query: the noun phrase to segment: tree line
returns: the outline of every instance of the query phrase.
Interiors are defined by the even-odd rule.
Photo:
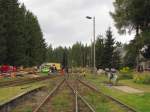
[[[135,33],[134,39],[133,39],[127,44],[123,45],[115,41],[112,37],[112,33],[110,29],[107,30],[106,35],[106,39],[102,38],[98,38],[96,41],[96,64],[97,68],[100,67],[104,68],[109,67],[119,68],[123,66],[127,66],[133,68],[135,68],[139,62],[138,62],[137,58],[138,58],[140,49],[145,45],[146,45],[150,46],[150,1],[148,0],[115,0],[113,4],[115,9],[114,12],[110,12],[111,17],[112,17],[115,23],[116,28],[118,29],[118,33],[122,35],[127,33],[132,34],[130,33]],[[79,42],[75,44],[70,48],[65,51],[69,52],[68,61],[69,65],[79,66],[83,66],[84,67],[87,65],[92,66],[93,64],[93,56],[91,52],[91,47],[93,47],[93,45],[89,46],[85,45]],[[148,53],[150,52],[149,50]]]
[[[65,66],[72,67],[70,66],[79,67],[93,67],[93,43],[90,45],[84,44],[80,42],[77,42],[68,48],[59,46],[61,47],[53,48],[51,45],[47,47],[47,45],[44,39],[37,17],[33,13],[26,9],[25,5],[19,3],[18,0],[0,0],[0,60],[0,64],[6,64],[18,66],[22,65],[25,66],[32,66],[39,65],[45,62],[58,62]],[[135,67],[137,64],[137,58],[139,54],[139,50],[145,45],[149,45],[150,43],[150,0],[114,0],[114,12],[110,12],[110,16],[111,15],[115,23],[116,28],[118,29],[118,33],[122,34],[134,32],[136,37],[127,44],[122,45],[121,43],[114,41],[113,34],[110,27],[106,32],[106,36],[98,36],[96,43],[96,68],[110,68],[112,67],[118,69],[123,66]]]
[[[45,40],[43,39],[43,35],[37,18],[33,13],[26,9],[25,5],[18,2],[18,0],[0,0],[0,65],[2,64],[6,64],[18,66],[24,65],[22,66],[31,66],[38,65],[44,62],[45,61],[46,53],[47,50]]]
[[[80,42],[76,42],[76,43],[72,45],[73,46],[68,48],[64,47],[58,47],[54,49],[50,46],[48,47],[47,56],[47,62],[57,62],[62,63],[63,66],[72,67],[93,67],[93,46],[94,46],[92,42],[92,45],[90,45],[85,44],[85,45]],[[101,36],[98,37],[96,41],[95,48],[96,46],[96,67],[99,68],[113,68],[111,67],[118,69],[121,67],[121,60],[120,51],[116,49],[121,47],[119,45],[114,39],[113,36],[111,29],[112,28],[108,28],[107,32],[106,30],[106,35],[105,37]]]

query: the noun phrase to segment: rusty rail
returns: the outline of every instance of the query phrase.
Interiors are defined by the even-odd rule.
[[[68,86],[72,91],[74,93],[76,101],[75,99],[75,112],[79,112],[78,103],[78,98],[81,99],[82,102],[89,108],[91,112],[95,112],[94,108],[85,100],[85,98],[80,95],[78,91],[73,88],[69,83],[67,80],[66,82]]]
[[[41,103],[33,112],[41,112],[39,111],[42,107],[53,95],[59,88],[64,82],[65,80],[64,78],[59,84],[55,86],[53,90],[49,93]]]

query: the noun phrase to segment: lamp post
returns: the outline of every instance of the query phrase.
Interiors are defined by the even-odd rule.
[[[93,62],[92,64],[93,60],[93,43],[91,38],[91,67],[90,65],[91,69],[93,66]]]
[[[95,53],[95,17],[86,16],[87,19],[92,19],[93,21],[93,42],[94,40],[93,45],[94,43],[93,49],[94,47],[93,52],[94,52],[93,63],[93,65],[94,63],[93,68],[95,72],[96,66]]]

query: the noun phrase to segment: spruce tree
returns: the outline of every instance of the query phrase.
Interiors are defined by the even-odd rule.
[[[40,26],[37,19],[31,12],[27,11],[26,16],[26,27],[27,31],[26,29],[27,34],[26,39],[27,43],[28,43],[26,51],[26,55],[28,56],[29,62],[29,66],[39,65],[40,64],[44,62],[46,58],[46,44],[44,38],[43,40],[43,35],[41,31]]]
[[[67,49],[65,49],[63,53],[62,64],[62,66],[63,68],[67,68],[68,66],[68,62]]]
[[[121,65],[120,52],[116,49],[117,50],[113,52],[112,61],[112,67],[116,69],[120,69]]]
[[[110,26],[106,32],[106,38],[104,48],[104,52],[102,62],[103,68],[112,68],[113,67],[112,64],[112,59],[114,48],[114,41],[112,33]]]
[[[22,14],[20,10],[18,1],[16,0],[1,0],[0,3],[1,1],[0,7],[1,5],[1,10],[4,11],[0,14],[4,15],[4,18],[2,19],[6,20],[0,23],[3,24],[3,25],[5,29],[2,35],[4,36],[2,37],[6,39],[3,39],[3,44],[6,43],[6,47],[4,48],[2,49],[5,49],[5,52],[4,55],[6,53],[5,57],[5,61],[2,63],[5,63],[13,65],[20,65],[24,56],[24,52],[23,48],[24,44],[21,42],[25,42],[24,41],[22,37],[23,33],[22,32]]]
[[[6,29],[5,24],[6,26],[5,14],[5,10],[3,6],[3,2],[5,1],[0,0],[0,65],[4,63],[5,63],[7,50],[7,44],[5,36],[6,38]]]
[[[1,61],[0,59],[0,64],[6,64],[18,66],[22,65],[27,66],[31,66],[40,64],[45,61],[46,53],[46,44],[44,39],[43,38],[42,32],[40,28],[40,26],[37,19],[31,12],[27,11],[24,5],[20,5],[18,1],[19,0],[0,0],[0,25],[0,47],[1,47],[0,51],[0,55]]]
[[[102,57],[103,59],[104,45],[104,40],[102,38],[98,38],[96,41],[96,66],[98,69],[102,67],[102,59],[103,61]]]

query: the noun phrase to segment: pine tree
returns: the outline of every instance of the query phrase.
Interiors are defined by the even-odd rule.
[[[46,62],[52,62],[54,58],[53,57],[53,50],[52,45],[49,45],[46,52]]]
[[[102,67],[102,59],[103,61],[102,57],[103,59],[104,45],[104,40],[102,38],[98,38],[96,41],[96,66],[98,69]]]
[[[5,20],[0,23],[3,24],[3,25],[5,29],[2,35],[0,36],[3,36],[3,41],[0,41],[4,43],[5,41],[6,47],[2,49],[5,49],[5,53],[2,55],[5,55],[5,61],[2,63],[5,63],[13,65],[20,65],[22,61],[24,55],[24,51],[23,48],[24,44],[21,42],[25,42],[24,41],[22,37],[22,13],[20,11],[19,4],[17,0],[10,0],[12,1],[6,0],[1,0],[0,3],[1,1],[0,7],[1,5],[1,10],[4,11],[0,14],[4,15],[3,18]]]
[[[0,1],[0,7],[1,5],[0,10],[0,65],[4,63],[5,63],[7,50],[7,44],[5,36],[6,38],[6,29],[5,24],[6,26],[5,14],[5,10],[3,6],[3,2],[5,1]]]
[[[18,0],[0,0],[0,25],[0,45],[1,49],[0,51],[0,55],[1,61],[0,59],[0,64],[8,64],[18,66],[22,65],[26,66],[30,65],[31,66],[35,65],[40,64],[43,62],[44,62],[46,54],[46,44],[41,31],[40,26],[37,19],[31,12],[27,11],[24,5],[20,5],[18,2]]]
[[[40,64],[44,62],[46,58],[46,44],[44,38],[43,40],[43,35],[41,31],[40,26],[37,19],[31,12],[27,11],[26,16],[26,32],[27,32],[26,36],[27,34],[26,39],[27,43],[28,43],[26,51],[26,55],[28,56],[29,60],[29,66],[39,65]]]
[[[104,48],[104,52],[103,56],[102,61],[103,68],[112,68],[112,59],[114,48],[114,41],[112,33],[110,26],[106,32],[106,38]]]
[[[82,66],[83,60],[82,56],[84,55],[82,55],[83,51],[81,50],[82,44],[78,42],[76,43],[72,46],[72,52],[71,50],[72,58],[72,62],[73,66],[77,66],[76,67]]]
[[[113,52],[112,61],[112,67],[116,69],[120,69],[121,65],[120,52],[117,50]]]
[[[68,61],[67,50],[66,47],[63,53],[62,64],[63,69],[64,68],[67,68],[68,66]]]

